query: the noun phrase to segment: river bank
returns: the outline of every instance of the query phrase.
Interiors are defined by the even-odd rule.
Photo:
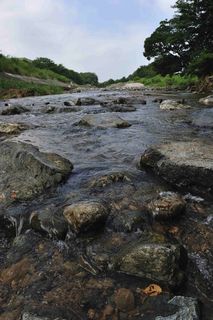
[[[138,91],[107,91],[99,90],[79,93],[8,100],[0,102],[0,152],[1,175],[0,190],[0,285],[0,320],[107,319],[144,319],[148,320],[177,319],[182,315],[182,319],[211,319],[212,301],[212,209],[213,205],[212,166],[212,108],[199,103],[200,95],[176,92],[156,92],[146,89]],[[179,101],[166,106],[162,102],[169,99]]]

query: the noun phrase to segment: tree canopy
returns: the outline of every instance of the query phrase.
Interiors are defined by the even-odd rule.
[[[190,71],[192,67],[192,62],[199,66],[199,64],[203,66],[206,62],[202,63],[202,59],[212,59],[213,47],[213,0],[178,0],[174,6],[175,13],[172,19],[161,21],[159,27],[145,40],[144,51],[144,56],[150,59],[155,57],[154,66],[157,71],[162,74],[168,73],[169,74],[180,71]],[[213,69],[203,68],[200,71],[203,75],[208,74],[213,72]]]

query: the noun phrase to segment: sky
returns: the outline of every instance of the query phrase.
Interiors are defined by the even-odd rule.
[[[176,0],[0,0],[0,49],[3,54],[20,57],[26,57],[33,60],[37,57],[47,57],[69,68],[79,72],[95,72],[98,76],[100,81],[104,81],[111,78],[116,79],[127,76],[136,70],[140,66],[149,62],[143,57],[143,49],[144,41],[156,28],[161,20],[172,17],[174,10],[170,7],[175,4]]]

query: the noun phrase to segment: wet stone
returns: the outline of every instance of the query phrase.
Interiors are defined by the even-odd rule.
[[[122,212],[118,211],[119,212],[115,213],[112,221],[110,225],[112,229],[118,232],[130,232],[134,231],[143,230],[146,225],[147,221],[146,213],[141,211],[126,211]]]
[[[97,114],[95,115],[87,115],[82,118],[79,122],[79,125],[81,125],[90,127],[94,127],[102,129],[111,128],[127,128],[131,126],[132,125],[118,116],[110,114]]]
[[[46,190],[56,186],[67,178],[71,172],[73,167],[70,161],[67,160],[56,154],[46,153],[39,152],[39,149],[32,145],[23,143],[18,141],[5,141],[0,144],[0,165],[2,169],[0,175],[1,180],[0,185],[1,202],[13,202],[17,200],[28,200],[40,194]]]
[[[29,127],[27,125],[19,123],[0,123],[0,134],[17,134],[24,130],[28,129]]]
[[[133,310],[135,307],[135,299],[133,294],[131,290],[125,288],[121,288],[116,291],[114,300],[115,300],[116,307],[121,311],[125,311],[127,312]]]
[[[178,194],[173,192],[161,192],[158,197],[158,198],[152,201],[148,204],[148,209],[149,211],[155,219],[161,220],[170,219],[177,216],[181,215],[184,211],[186,206],[186,203],[182,197]]]
[[[27,108],[23,106],[18,105],[16,106],[9,106],[6,108],[0,109],[0,114],[3,115],[13,115],[20,114],[31,111]]]
[[[63,215],[63,209],[58,208],[53,205],[51,205],[36,211],[33,211],[30,216],[30,225],[34,230],[39,232],[42,234],[47,234],[52,238],[65,239],[68,229],[68,224]]]
[[[190,106],[182,103],[178,101],[172,100],[163,100],[165,101],[161,102],[160,107],[161,110],[173,110],[186,109],[190,108]]]
[[[103,204],[101,202],[93,201],[80,201],[82,202],[75,203],[65,208],[63,213],[65,218],[69,224],[72,230],[78,233],[82,231],[86,231],[94,228],[104,224],[109,212],[108,208]]]
[[[182,250],[179,244],[172,243],[166,239],[163,235],[154,233],[145,233],[138,241],[133,241],[119,253],[114,262],[114,268],[118,271],[127,274],[149,279],[155,281],[163,283],[167,285],[175,286],[181,284],[183,274],[180,268],[180,261],[186,258],[182,253]]]
[[[150,169],[169,183],[174,186],[201,194],[213,194],[213,146],[210,144],[205,144],[201,141],[197,140],[198,141],[184,142],[176,142],[165,144],[148,149],[144,153],[141,158],[140,165],[141,169]]]

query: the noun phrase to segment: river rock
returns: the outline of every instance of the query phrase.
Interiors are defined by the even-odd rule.
[[[129,90],[141,90],[145,88],[144,84],[140,83],[126,83],[123,88]]]
[[[213,106],[213,95],[211,95],[200,99],[199,102],[205,105],[209,106]]]
[[[116,115],[106,114],[97,114],[95,115],[87,115],[82,118],[79,122],[80,126],[81,125],[92,127],[96,127],[101,129],[112,128],[126,128],[132,126],[125,120]]]
[[[21,141],[5,141],[0,144],[0,165],[1,169],[0,176],[0,187],[1,201],[28,200],[55,186],[67,178],[71,172],[73,167],[71,162],[56,154],[50,153],[41,153],[38,148],[32,145],[20,142]]]
[[[133,293],[130,289],[122,288],[121,288],[117,290],[115,294],[115,298],[114,298],[117,309],[121,311],[128,312],[134,309],[135,307],[135,299]]]
[[[68,206],[64,209],[64,213],[63,213],[65,218],[73,230],[77,233],[81,232],[82,231],[86,231],[94,228],[102,223],[104,223],[108,215],[108,210],[105,205],[104,206],[101,202],[95,201],[81,201]]]
[[[168,303],[169,304],[174,305],[179,307],[179,310],[174,314],[173,315],[164,317],[160,316],[156,317],[155,320],[199,320],[200,318],[200,310],[198,300],[194,298],[188,297],[178,296],[173,297]]]
[[[182,276],[180,270],[180,262],[184,259],[181,247],[178,244],[169,242],[163,235],[154,233],[144,233],[140,239],[136,241],[133,241],[122,250],[121,250],[115,260],[114,266],[117,271],[142,278],[146,278],[151,280],[163,283],[167,285],[175,285],[179,284],[182,279]]]
[[[133,112],[137,110],[137,108],[131,105],[124,105],[126,106],[120,105],[122,106],[116,105],[112,105],[110,106],[106,109],[112,112]]]
[[[179,194],[172,192],[161,192],[158,197],[158,198],[152,201],[148,204],[148,210],[152,213],[153,217],[159,220],[168,219],[175,217],[183,213],[185,209],[186,205],[185,201],[184,200]]]
[[[172,110],[187,109],[191,107],[189,106],[179,102],[180,101],[170,100],[165,100],[161,102],[160,107],[161,110]]]
[[[12,115],[21,114],[27,112],[29,112],[29,109],[23,106],[19,105],[13,105],[15,106],[10,106],[6,108],[1,109],[0,112],[1,115]]]
[[[142,156],[140,162],[140,167],[153,170],[154,172],[172,185],[197,192],[208,193],[213,193],[213,144],[206,144],[198,140],[199,141],[183,142],[175,142],[161,145],[146,150]]]
[[[144,225],[145,226],[147,221],[145,213],[140,211],[134,211],[126,210],[128,211],[120,212],[116,212],[118,213],[114,215],[113,220],[111,224],[112,225],[112,229],[118,232],[130,232],[139,230],[144,229]]]
[[[4,122],[0,123],[0,134],[17,134],[24,130],[25,130],[29,127],[27,125],[16,123],[2,123]]]
[[[50,205],[39,210],[33,211],[30,216],[30,225],[34,230],[39,232],[43,234],[47,234],[52,238],[65,239],[68,229],[68,224],[63,215],[63,210],[54,206],[55,205]]]

